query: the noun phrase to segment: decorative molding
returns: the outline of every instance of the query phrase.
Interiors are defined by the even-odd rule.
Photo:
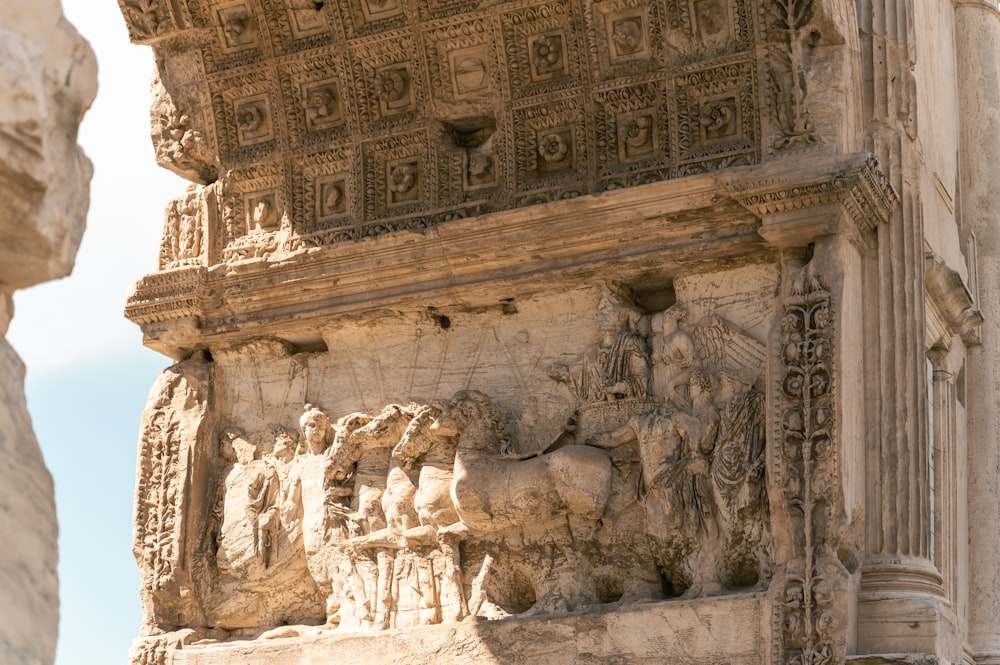
[[[928,347],[940,344],[949,349],[952,336],[965,336],[971,333],[986,320],[981,311],[976,308],[972,294],[959,273],[948,266],[943,258],[932,252],[925,252],[925,284],[928,307]]]
[[[541,275],[596,275],[611,266],[622,273],[669,275],[700,265],[715,265],[749,256],[770,257],[772,252],[758,236],[759,221],[727,196],[716,177],[704,175],[542,205],[532,209],[489,214],[467,219],[458,217],[431,229],[417,225],[424,219],[415,215],[413,232],[389,237],[351,237],[353,242],[330,245],[308,239],[325,234],[346,234],[349,230],[336,226],[292,239],[274,257],[246,258],[226,266],[186,267],[148,275],[138,282],[126,306],[126,317],[143,327],[147,343],[176,358],[214,338],[247,335],[252,327],[262,335],[305,318],[338,315],[393,302],[454,298],[453,289],[466,285],[497,299],[547,288]],[[300,295],[307,287],[312,295],[306,303]]]
[[[770,408],[777,422],[777,482],[781,495],[775,498],[791,525],[791,559],[784,564],[784,575],[775,588],[775,662],[784,665],[830,665],[843,660],[842,615],[835,606],[837,562],[836,515],[841,504],[835,368],[835,316],[831,296],[818,279],[804,269],[798,274],[784,303],[780,326],[781,368],[773,394],[779,402]]]
[[[732,196],[744,206],[762,219],[761,235],[775,246],[803,246],[819,236],[844,231],[848,232],[856,244],[863,245],[865,236],[879,225],[889,221],[899,199],[875,158],[867,154],[857,154],[844,157],[812,158],[807,165],[802,160],[746,169],[737,169],[723,177]],[[850,227],[844,230],[841,226],[842,218],[850,222]]]

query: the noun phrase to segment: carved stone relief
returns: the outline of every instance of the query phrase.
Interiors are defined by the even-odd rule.
[[[200,128],[206,124],[197,114],[201,112],[194,100],[179,98],[175,99],[166,93],[157,75],[152,84],[154,99],[151,109],[152,135],[158,164],[195,183],[206,185],[215,181],[218,176],[218,161],[209,140]]]
[[[782,362],[774,376],[777,381],[773,410],[778,440],[771,454],[776,458],[774,485],[781,494],[771,499],[791,525],[791,559],[783,564],[772,588],[775,602],[774,631],[774,663],[817,665],[842,661],[845,652],[844,629],[846,621],[842,591],[845,575],[838,551],[840,526],[838,518],[841,502],[839,455],[835,430],[837,418],[833,304],[830,293],[808,268],[797,271],[783,305],[779,332]]]
[[[369,323],[400,348],[417,325],[414,352],[424,357],[419,374],[437,373],[428,401],[400,402],[362,397],[360,411],[297,405],[291,395],[323,394],[339,405],[358,368],[326,352],[291,355],[282,344],[263,340],[214,353],[213,391],[220,408],[210,457],[199,470],[183,472],[183,437],[160,435],[170,415],[149,414],[142,455],[163,462],[163,471],[143,467],[142,497],[163,478],[200,477],[211,507],[187,527],[201,534],[189,560],[191,590],[206,615],[174,623],[196,630],[192,640],[251,637],[277,624],[321,624],[345,632],[368,632],[456,622],[470,616],[497,619],[513,615],[584,610],[605,603],[712,596],[767,587],[773,572],[765,458],[764,344],[695,297],[721,278],[711,275],[686,282],[682,292],[693,297],[654,314],[644,313],[610,288],[498,309],[491,342],[481,334],[448,332],[483,318],[458,316],[444,328],[441,314],[381,316]],[[507,364],[513,384],[493,382],[502,401],[472,388],[449,390],[449,384],[478,382],[472,359]],[[547,340],[570,321],[593,341],[546,350]],[[375,370],[420,392],[416,366]],[[534,333],[515,328],[519,312],[535,318],[534,307],[552,320]],[[766,270],[741,270],[742,280],[772,291]],[[756,329],[756,317],[716,296],[706,296]],[[158,579],[157,566],[142,564],[147,579]],[[381,363],[386,350],[370,349],[371,362]],[[473,355],[459,349],[470,341],[479,347]],[[179,400],[179,387],[159,391]],[[354,335],[355,325],[345,321],[341,332]],[[175,446],[158,454],[160,440]]]
[[[818,140],[812,118],[806,102],[807,94],[805,79],[805,42],[809,39],[816,39],[818,34],[809,37],[804,30],[811,20],[815,9],[814,0],[765,0],[763,4],[768,41],[772,46],[772,56],[767,74],[769,91],[774,111],[783,135],[772,147],[781,148],[814,143]]]
[[[193,188],[185,196],[172,202],[167,211],[160,256],[160,269],[164,270],[191,265],[203,265],[206,259],[205,252],[207,244],[205,236],[206,218],[203,208],[203,198]]]
[[[811,1],[671,0],[662,5],[635,0],[580,3],[572,0],[520,1],[495,7],[468,2],[418,2],[413,15],[395,0],[313,3],[231,0],[129,2],[122,5],[134,40],[148,42],[185,66],[163,68],[164,88],[171,99],[154,132],[162,164],[203,184],[221,176],[220,208],[245,206],[249,191],[235,174],[279,162],[275,184],[277,216],[289,220],[291,233],[280,239],[265,234],[243,240],[241,250],[212,255],[210,263],[268,257],[404,230],[422,230],[453,219],[762,161],[776,122],[786,144],[814,140],[801,82],[802,50],[811,17]],[[332,160],[339,163],[321,184],[303,184],[298,176]],[[768,90],[770,121],[760,108],[761,90]]]

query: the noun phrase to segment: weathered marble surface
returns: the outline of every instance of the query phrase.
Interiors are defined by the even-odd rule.
[[[759,595],[745,595],[699,603],[692,602],[620,604],[588,615],[556,617],[543,621],[515,618],[499,622],[485,621],[402,630],[385,637],[318,634],[308,629],[301,630],[301,637],[289,639],[295,631],[273,631],[273,637],[245,643],[192,645],[175,652],[175,665],[220,665],[238,660],[247,665],[351,665],[362,662],[368,665],[461,665],[472,662],[490,665],[534,664],[559,665],[651,665],[668,662],[704,665],[725,662],[734,665],[764,665],[767,661],[767,600]]]
[[[900,661],[997,662],[997,601],[988,560],[998,528],[969,529],[970,512],[996,523],[992,350],[977,329],[994,294],[993,238],[995,54],[1000,15],[992,0],[606,0],[429,1],[119,0],[133,39],[162,55],[152,117],[158,162],[197,183],[168,206],[158,270],[139,281],[126,309],[152,347],[180,362],[155,391],[142,430],[137,556],[144,576],[147,623],[132,655],[136,663],[205,662],[262,651],[298,663],[352,639],[400,649],[400,659],[420,659],[452,628],[462,649],[482,655],[470,629],[504,632],[515,625],[560,653],[581,655],[572,632],[530,633],[616,616],[602,607],[617,598],[661,601],[665,617],[696,596],[701,610],[733,601],[742,585],[768,586],[760,661],[780,665]],[[405,443],[439,437],[456,446],[439,460],[394,454]],[[527,484],[520,481],[566,457],[592,462]],[[261,636],[276,623],[324,623],[325,628],[286,628]],[[650,618],[621,605],[630,631]],[[467,457],[472,443],[493,445],[484,461]],[[705,659],[739,663],[737,646]],[[604,658],[642,659],[639,645]],[[417,436],[405,434],[425,417],[435,423]],[[280,580],[284,593],[264,595],[270,580]]]
[[[0,4],[0,195],[5,203],[0,209],[0,533],[4,533],[4,545],[0,550],[0,653],[4,662],[13,665],[49,664],[54,657],[58,624],[57,529],[52,482],[33,433],[23,394],[24,365],[3,337],[13,313],[13,290],[64,276],[70,272],[83,230],[89,198],[90,164],[76,144],[77,127],[96,93],[96,62],[89,46],[63,17],[59,0],[7,0]]]

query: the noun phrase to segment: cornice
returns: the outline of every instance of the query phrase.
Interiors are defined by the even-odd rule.
[[[725,178],[728,190],[735,200],[762,220],[761,235],[771,244],[780,247],[805,245],[822,235],[846,232],[857,245],[865,245],[864,238],[880,224],[888,223],[899,199],[873,155],[863,153],[845,156],[819,157],[804,153],[796,157],[758,167],[735,170]],[[849,224],[848,228],[841,228],[844,221]]]
[[[143,328],[147,345],[176,358],[199,348],[270,335],[292,340],[321,328],[335,318],[377,309],[477,308],[554,289],[606,280],[670,282],[674,276],[741,262],[772,259],[776,247],[805,246],[821,233],[846,232],[859,235],[887,221],[896,198],[871,156],[859,155],[780,168],[736,169],[715,175],[701,175],[447,222],[433,228],[334,245],[300,249],[279,258],[256,258],[212,266],[182,267],[148,275],[138,282],[126,308],[126,316]],[[849,229],[827,222],[841,218],[854,222]],[[773,241],[776,218],[782,230],[781,244]],[[823,211],[824,224],[815,224],[816,210]]]

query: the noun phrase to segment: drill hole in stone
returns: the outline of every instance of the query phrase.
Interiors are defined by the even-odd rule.
[[[466,118],[442,122],[443,125],[455,146],[461,148],[476,148],[486,143],[496,130],[496,120],[491,116],[477,116],[479,117]]]

